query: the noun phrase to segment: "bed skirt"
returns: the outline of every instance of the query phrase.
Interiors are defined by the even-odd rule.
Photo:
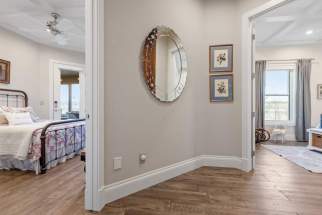
[[[35,161],[31,160],[20,160],[12,158],[4,157],[0,157],[0,170],[13,170],[15,169],[23,171],[32,171],[36,173],[36,175],[40,174],[40,169],[41,171],[39,160]],[[79,152],[81,151],[74,153],[59,159],[50,162],[47,166],[47,170],[48,170],[62,163],[64,163],[69,159],[73,158],[81,153]]]

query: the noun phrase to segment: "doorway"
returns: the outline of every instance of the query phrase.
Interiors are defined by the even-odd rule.
[[[51,87],[49,98],[50,115],[50,119],[55,120],[63,120],[78,119],[85,118],[85,91],[86,87],[85,84],[84,65],[78,65],[80,64],[62,62],[54,61],[50,61],[50,68],[52,68],[50,71],[50,84],[50,89]]]
[[[301,150],[310,155],[308,144],[310,139],[308,131],[314,128],[320,128],[320,112],[315,114],[315,109],[317,97],[316,82],[321,77],[314,71],[318,71],[320,47],[318,31],[316,25],[320,24],[319,11],[322,7],[321,3],[312,0],[304,1],[298,0],[286,1],[272,1],[246,14],[243,18],[243,61],[243,110],[245,115],[243,119],[244,135],[243,141],[244,155],[249,161],[250,169],[254,168],[255,150],[255,130],[264,130],[269,134],[270,140],[264,147],[285,158],[291,154],[293,159]],[[298,156],[293,163],[300,163],[302,158]],[[250,99],[246,97],[252,95]],[[258,136],[263,136],[261,132]]]
[[[242,156],[245,161],[244,170],[250,171],[255,169],[255,152],[256,148],[255,141],[255,117],[256,113],[255,110],[255,46],[256,38],[254,26],[255,22],[255,19],[269,12],[286,5],[297,0],[276,0],[274,1],[270,1],[259,7],[253,10],[247,12],[243,15],[242,20],[242,49],[241,53],[242,63]]]

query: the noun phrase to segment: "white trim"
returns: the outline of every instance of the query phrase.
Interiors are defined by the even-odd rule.
[[[230,168],[234,168],[242,170],[245,170],[245,166],[247,166],[247,160],[241,159],[243,158],[228,156],[216,156],[202,155],[204,156],[200,156],[199,158],[202,164],[202,166],[219,167]]]
[[[86,104],[85,111],[88,116],[86,126],[87,126],[86,139],[86,177],[85,200],[85,209],[95,211],[100,211],[104,206],[100,193],[101,188],[104,186],[104,0],[86,0],[85,4],[86,14],[86,82]]]
[[[136,176],[105,186],[101,190],[102,199],[105,204],[112,202],[116,200],[127,196],[131,194],[147,188],[162,182],[183,174],[194,170],[204,166],[216,167],[235,168],[243,170],[245,169],[247,161],[237,157],[223,156],[219,156],[203,155],[197,157],[180,162]]]
[[[49,114],[49,119],[52,120],[54,119],[53,111],[54,93],[54,75],[57,69],[64,69],[69,70],[76,71],[80,73],[80,76],[83,76],[80,80],[85,80],[84,75],[85,65],[71,62],[67,62],[56,60],[50,60],[49,63],[49,98],[48,102]],[[84,96],[84,92],[85,91],[81,90],[81,95]],[[83,106],[81,109],[85,108],[84,107],[84,104],[80,104]],[[85,83],[80,83],[84,86]]]
[[[242,49],[241,53],[242,59],[241,61],[242,65],[242,159],[248,162],[245,166],[245,171],[251,171],[253,166],[252,162],[252,136],[254,133],[252,130],[252,76],[251,71],[253,70],[252,65],[252,38],[253,22],[254,18],[258,17],[268,12],[284,5],[295,0],[271,0],[271,1],[257,8],[246,13],[242,17]]]

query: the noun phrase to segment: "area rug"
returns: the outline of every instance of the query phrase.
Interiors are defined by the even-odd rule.
[[[306,147],[298,146],[291,146],[269,145],[261,145],[265,148],[298,165],[313,173],[322,173],[322,153],[317,152],[308,150]]]

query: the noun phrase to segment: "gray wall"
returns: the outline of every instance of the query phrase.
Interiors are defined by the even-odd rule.
[[[268,0],[158,0],[106,0],[105,5],[105,55],[105,83],[106,108],[105,115],[106,128],[105,145],[105,183],[108,184],[168,165],[185,160],[200,154],[241,156],[241,114],[240,33],[241,13]],[[149,93],[142,78],[141,60],[141,51],[144,40],[151,29],[157,25],[166,25],[174,29],[181,38],[188,56],[189,69],[187,85],[180,99],[171,104],[163,104],[156,101]],[[235,49],[235,67],[234,71],[235,79],[235,102],[228,104],[209,104],[208,51],[208,45],[234,43]],[[113,171],[113,157],[123,156],[123,168],[118,171]],[[148,153],[148,159],[146,164],[140,165],[138,159],[139,153]]]

